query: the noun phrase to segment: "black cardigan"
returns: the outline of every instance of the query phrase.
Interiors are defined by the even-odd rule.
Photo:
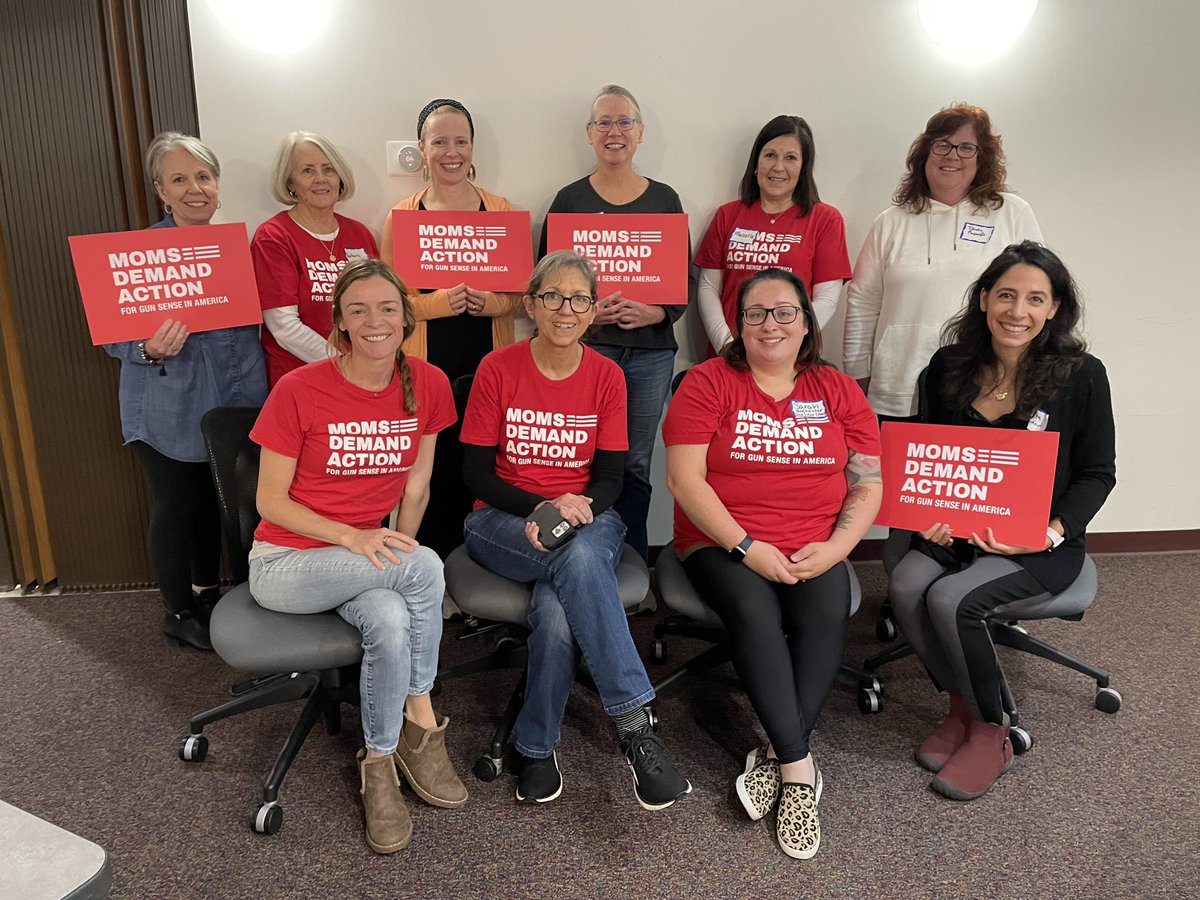
[[[1065,530],[1064,543],[1053,550],[1011,557],[1053,594],[1066,589],[1080,573],[1085,555],[1085,529],[1115,485],[1115,431],[1109,385],[1104,365],[1087,353],[1065,386],[1040,408],[1049,416],[1046,430],[1060,433],[1050,512],[1051,519],[1059,517]],[[1026,429],[1029,422],[1009,413],[990,423],[972,407],[956,410],[946,405],[941,389],[945,374],[944,350],[939,350],[932,358],[926,372],[920,398],[919,420],[935,424]],[[955,539],[956,555],[960,557],[971,546],[961,539]]]

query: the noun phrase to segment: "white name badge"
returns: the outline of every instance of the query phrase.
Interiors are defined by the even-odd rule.
[[[964,222],[959,236],[961,240],[981,244],[987,244],[991,240],[995,227],[994,225],[985,225],[968,221]]]
[[[1048,428],[1049,417],[1045,410],[1039,409],[1030,420],[1026,430],[1035,431],[1044,431]]]
[[[734,244],[751,244],[756,240],[758,233],[755,229],[741,228],[735,228],[728,241]]]

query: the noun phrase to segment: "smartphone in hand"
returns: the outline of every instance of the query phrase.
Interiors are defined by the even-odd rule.
[[[537,524],[539,531],[539,539],[544,547],[551,550],[563,545],[575,536],[576,528],[561,515],[556,507],[551,503],[544,503],[535,510],[525,521]]]

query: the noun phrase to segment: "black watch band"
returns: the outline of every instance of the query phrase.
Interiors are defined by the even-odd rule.
[[[749,548],[755,540],[747,534],[740,543],[729,550],[728,553],[731,559],[736,562],[744,562]]]

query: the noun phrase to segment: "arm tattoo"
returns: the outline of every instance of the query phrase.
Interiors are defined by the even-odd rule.
[[[882,484],[880,461],[879,456],[865,456],[850,449],[846,470],[848,489],[843,505],[835,524],[835,528],[842,529],[850,528],[857,505],[867,491],[867,485]]]

